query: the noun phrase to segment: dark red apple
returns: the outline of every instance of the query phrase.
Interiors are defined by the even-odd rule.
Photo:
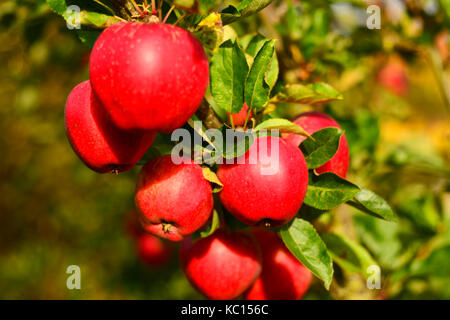
[[[346,177],[349,164],[349,149],[347,140],[344,134],[341,137],[338,149],[335,155],[327,162],[315,170],[319,173],[332,172],[344,178]],[[340,128],[337,122],[329,116],[323,113],[317,112],[308,112],[300,115],[294,122],[299,125],[310,134],[327,127],[335,127]],[[284,140],[297,147],[307,138],[303,136],[291,134],[283,135]]]
[[[207,57],[200,42],[186,30],[175,26],[160,23],[150,24],[131,22],[120,22],[111,26],[102,32],[95,44],[92,51],[90,61],[90,76],[94,90],[111,116],[116,125],[124,129],[134,129],[155,130],[168,133],[181,126],[190,118],[199,106],[202,100],[209,81],[209,70]]]
[[[212,185],[203,177],[201,166],[186,158],[182,164],[175,164],[172,160],[171,155],[151,159],[142,169],[138,178],[135,195],[135,201],[142,225],[146,231],[155,235],[175,241],[179,241],[199,229],[209,220],[213,207]]]
[[[193,286],[197,288],[200,292],[210,299],[219,299],[221,300],[237,298],[252,285],[261,272],[261,254],[260,249],[256,241],[250,233],[243,231],[238,231],[232,232],[219,229],[212,235],[198,240],[194,242],[189,238],[183,241],[180,250],[180,257],[181,265],[186,276]]]
[[[251,287],[245,294],[245,299],[252,300],[296,300],[302,298],[309,288],[312,278],[312,273],[302,263],[297,260],[285,246],[281,239],[275,233],[265,230],[254,230],[253,233],[262,248],[262,273]]]
[[[235,126],[242,126],[244,125],[247,118],[248,113],[249,109],[248,105],[245,102],[244,104],[240,111],[236,113],[231,114],[232,119]],[[252,115],[251,111],[250,110],[249,120],[249,122],[252,116]],[[227,114],[228,119],[230,119],[230,114],[228,111]],[[229,120],[230,122],[231,124],[231,120]]]
[[[155,236],[143,233],[136,238],[136,246],[138,255],[142,262],[152,267],[160,267],[167,263],[171,256],[172,250],[171,246],[163,240]]]
[[[113,172],[122,172],[130,169],[140,160],[152,143],[155,137],[156,132],[152,131],[136,131],[138,130],[125,131],[118,128],[114,125],[100,103],[91,90],[91,86],[89,81],[84,81],[73,89],[69,95],[66,103],[65,112],[65,126],[68,139],[73,149],[83,162],[90,168],[95,171],[100,173]]]
[[[236,160],[234,164],[220,164],[217,173],[219,179],[224,185],[220,193],[220,198],[225,208],[240,221],[249,225],[262,225],[274,227],[287,223],[294,217],[302,205],[308,183],[308,172],[304,156],[298,148],[277,137],[264,136],[256,138],[253,144],[245,154]]]

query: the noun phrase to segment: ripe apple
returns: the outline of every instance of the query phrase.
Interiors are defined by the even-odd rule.
[[[94,90],[111,116],[116,125],[124,129],[132,129],[155,130],[168,133],[182,126],[193,114],[199,106],[202,100],[209,81],[209,69],[207,57],[201,44],[196,38],[184,29],[174,26],[160,23],[150,24],[131,22],[119,22],[105,29],[98,38],[93,48],[90,59],[90,76]]]
[[[234,164],[220,164],[218,169],[217,176],[224,186],[220,193],[220,198],[225,208],[240,221],[249,225],[262,225],[274,227],[287,223],[294,217],[302,205],[308,183],[308,172],[305,159],[300,150],[294,146],[277,137],[266,136],[256,138],[253,144],[241,158],[236,160]]]
[[[379,71],[377,78],[378,82],[384,87],[393,93],[399,96],[403,96],[407,94],[409,85],[408,80],[406,68],[402,60],[395,58],[391,58],[387,64]]]
[[[151,159],[142,169],[138,178],[135,194],[135,201],[142,225],[146,231],[155,235],[175,241],[180,241],[186,236],[191,234],[200,228],[209,220],[213,207],[212,185],[203,177],[202,168],[189,159],[183,159],[183,163],[177,165],[171,160],[171,155]]]
[[[346,177],[349,164],[349,149],[347,140],[344,133],[341,137],[338,149],[335,155],[330,160],[320,167],[315,170],[319,173],[332,172],[344,178]],[[320,112],[308,112],[300,115],[294,122],[299,125],[310,134],[327,127],[335,127],[340,128],[337,122],[329,116]],[[291,134],[283,135],[284,140],[297,147],[307,138],[303,136]]]
[[[250,233],[243,231],[236,231],[232,232],[220,229],[206,238],[202,238],[194,242],[189,238],[183,241],[180,250],[180,260],[182,268],[186,276],[193,286],[197,288],[200,292],[210,299],[219,299],[221,300],[237,298],[252,285],[261,272],[261,253],[258,244],[254,238]]]
[[[244,104],[240,111],[236,113],[231,114],[232,119],[235,126],[242,126],[244,125],[247,118],[248,113],[249,109],[248,105],[245,102]],[[228,111],[227,114],[228,119],[230,119],[230,114]],[[249,120],[251,119],[252,115],[251,110],[250,113]]]
[[[254,235],[262,248],[262,273],[244,296],[246,300],[294,300],[301,299],[307,291],[310,285],[312,278],[312,273],[300,262],[296,259],[286,247],[280,238],[275,233],[265,230],[252,230]]]
[[[125,221],[124,221],[126,233],[132,238],[138,255],[141,261],[151,267],[161,267],[170,259],[172,251],[171,245],[167,242],[153,235],[146,233],[140,224],[136,210],[130,210],[125,216]]]
[[[166,243],[161,239],[155,236],[146,233],[142,233],[141,235],[136,238],[136,247],[138,255],[142,262],[152,267],[160,267],[167,263],[171,256],[172,249],[170,245]]]
[[[74,151],[87,166],[93,170],[100,173],[113,172],[122,172],[130,169],[140,160],[152,143],[155,137],[156,132],[152,131],[123,131],[115,126],[92,91],[90,81],[84,81],[73,89],[68,97],[65,108],[65,128],[68,139]]]

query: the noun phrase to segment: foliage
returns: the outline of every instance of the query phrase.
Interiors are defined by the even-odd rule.
[[[174,1],[175,8],[167,20],[191,31],[203,42],[210,59],[210,87],[206,96],[206,107],[222,127],[233,126],[223,114],[239,112],[245,102],[254,113],[254,132],[273,129],[308,136],[302,147],[311,174],[304,205],[295,220],[278,230],[288,249],[322,281],[327,290],[318,281],[307,298],[450,298],[448,267],[450,251],[449,143],[443,132],[448,131],[450,54],[445,55],[436,43],[438,37],[448,31],[450,15],[446,1],[398,2],[398,6],[383,4],[382,30],[368,30],[365,24],[367,3],[362,1],[247,1],[226,3],[210,1]],[[103,28],[122,19],[141,19],[132,6],[123,11],[117,9],[118,1],[70,1],[82,9],[81,30],[69,30],[56,13],[71,22],[67,0],[19,1],[8,0],[0,5],[0,37],[5,45],[0,54],[3,64],[0,68],[0,117],[2,161],[0,211],[4,217],[0,235],[0,265],[7,267],[0,277],[0,287],[5,298],[199,298],[183,277],[175,260],[165,270],[148,270],[140,265],[133,254],[132,245],[122,229],[125,214],[133,205],[132,197],[137,169],[117,177],[95,175],[78,163],[65,140],[62,122],[64,101],[71,87],[87,78],[87,51]],[[409,91],[402,97],[378,82],[377,74],[393,57],[402,61],[408,71]],[[347,135],[351,154],[351,170],[348,181],[331,173],[316,174],[314,170],[335,155],[341,134]],[[336,118],[344,130],[326,128],[309,136],[303,128],[288,120],[307,110],[324,111]],[[76,293],[65,289],[65,267],[75,263],[86,269],[86,288]],[[368,265],[381,266],[383,288],[369,291],[365,286]],[[173,144],[167,136],[159,135],[144,159],[167,153]],[[195,236],[209,236],[219,225],[221,220],[233,219],[219,207],[215,211],[210,225]],[[221,186],[213,164],[205,164],[204,175],[219,191]],[[221,157],[237,157],[249,147],[245,144],[230,154],[218,152]],[[205,131],[212,125],[198,114],[192,120],[202,119]],[[354,281],[365,287],[364,293],[354,291]],[[169,1],[162,6],[163,15],[171,10]],[[78,44],[75,34],[88,46]],[[204,150],[204,141],[196,150]],[[247,118],[245,129],[252,124]]]

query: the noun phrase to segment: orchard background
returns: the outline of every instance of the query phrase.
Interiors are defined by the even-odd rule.
[[[345,131],[350,147],[350,164],[348,180],[372,190],[385,199],[393,209],[397,222],[390,222],[367,215],[344,203],[320,215],[304,216],[324,238],[334,262],[334,275],[329,291],[316,276],[304,299],[450,299],[450,196],[449,192],[450,130],[450,33],[450,5],[446,0],[384,1],[303,1],[275,1],[261,11],[245,17],[229,14],[227,19],[237,19],[224,29],[225,39],[244,39],[257,33],[275,42],[280,71],[275,91],[287,84],[328,83],[342,95],[338,100],[311,105],[307,104],[280,103],[271,114],[275,117],[294,118],[303,111],[318,110],[333,116]],[[98,1],[6,1],[0,3],[0,129],[0,293],[2,299],[173,299],[202,298],[186,280],[179,266],[176,243],[172,244],[170,259],[163,267],[149,266],[140,259],[129,231],[129,216],[134,207],[133,194],[140,166],[119,175],[100,175],[89,170],[76,157],[66,139],[63,123],[64,104],[71,88],[88,78],[89,49],[104,22],[96,16],[78,31],[68,29],[65,21],[52,10],[58,11],[58,3],[76,4],[90,12],[110,14]],[[381,290],[367,290],[364,269],[368,262],[378,264],[381,269]],[[70,265],[79,265],[82,273],[82,290],[68,290],[66,268]],[[205,15],[222,10],[231,4],[239,8],[237,2],[201,1],[197,8]],[[381,7],[381,29],[367,29],[367,9],[372,3]],[[167,22],[173,23],[185,11],[177,8]],[[196,1],[177,1],[184,7],[198,6]],[[168,2],[162,8],[165,14],[173,2]]]

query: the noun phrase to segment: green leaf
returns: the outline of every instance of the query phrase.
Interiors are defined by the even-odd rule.
[[[296,84],[288,85],[284,87],[282,92],[278,93],[274,99],[280,102],[296,103],[307,104],[313,104],[324,103],[336,100],[342,100],[343,96],[333,88],[329,85],[324,83],[317,83],[308,85]]]
[[[252,36],[248,44],[245,48],[245,53],[249,56],[254,58],[268,40],[268,39],[260,34],[257,34]],[[266,73],[265,80],[271,89],[273,88],[278,78],[279,68],[277,56],[275,51],[274,51],[272,59],[269,65]]]
[[[270,89],[271,90],[272,90],[276,83],[278,78],[279,72],[279,66],[276,51],[274,51],[273,57],[270,63],[267,71],[265,76],[265,80],[268,85],[269,85]]]
[[[346,203],[358,209],[363,212],[367,213],[378,218],[390,221],[396,221],[397,219],[392,209],[386,201],[382,198],[373,192],[365,188],[360,187],[361,191],[357,194],[354,199]]]
[[[112,16],[100,13],[95,12],[81,11],[80,14],[81,15],[81,19],[80,23],[85,26],[97,28],[105,28],[111,25],[120,21],[120,20]]]
[[[52,10],[61,16],[65,14],[68,6],[67,5],[65,0],[46,0],[47,3]]]
[[[338,149],[340,141],[340,138],[343,132],[338,128],[332,127],[328,127],[312,133],[313,140],[309,139],[304,140],[300,146],[303,153],[309,169],[313,169],[317,168],[321,166],[331,159],[336,153]]]
[[[225,25],[236,21],[254,14],[263,9],[270,4],[273,0],[242,0],[237,7],[231,5],[221,11],[222,19]]]
[[[311,137],[302,127],[286,119],[280,118],[273,118],[265,121],[261,123],[255,127],[255,131],[268,130],[266,131],[275,130],[279,130],[281,134],[282,133],[286,133],[297,134],[302,135],[307,137]]]
[[[266,81],[266,75],[269,69],[269,66],[274,56],[274,50],[275,40],[267,40],[256,56],[245,82],[245,101],[250,108],[262,108],[267,102],[269,98],[270,90],[271,89],[269,85]]]
[[[211,93],[217,106],[226,111],[226,112],[235,113],[241,109],[244,103],[244,87],[245,81],[248,71],[248,66],[243,52],[236,42],[229,40],[220,46],[218,52],[212,57],[210,72],[211,82]]]
[[[253,35],[247,46],[245,48],[244,52],[252,57],[255,57],[256,55],[264,45],[268,39],[261,35],[262,34],[257,33],[256,35]]]
[[[299,218],[295,218],[287,225],[283,226],[280,232],[282,238],[286,246],[292,254],[314,274],[323,281],[326,288],[329,289],[332,280],[333,274],[332,260],[324,243],[312,225],[305,220]]]
[[[101,13],[90,11],[84,10],[79,11],[80,17],[80,25],[93,28],[105,28],[111,25],[120,21],[119,19],[113,16]],[[60,15],[67,21],[71,21],[74,19],[74,15],[79,13],[77,12],[68,10],[67,11],[68,7],[65,0],[47,0],[47,3],[53,11]]]
[[[223,185],[215,173],[208,167],[202,167],[202,172],[205,179],[210,182],[214,184],[219,186],[219,188],[214,188],[213,191],[215,193],[220,191],[223,187]]]
[[[360,192],[360,188],[352,183],[340,177],[333,173],[329,172],[317,175],[310,171],[309,178],[309,183],[305,197],[304,203],[312,207],[323,210],[328,210],[342,203],[346,202],[355,196]]]
[[[200,237],[206,237],[214,233],[220,226],[220,218],[218,212],[214,209],[212,214],[212,218],[211,223],[209,226],[206,230],[200,231]]]
[[[358,272],[367,277],[367,268],[372,265],[376,265],[376,263],[367,250],[359,244],[342,235],[332,233],[322,235],[322,238],[326,245],[334,261],[344,269],[350,272]]]

